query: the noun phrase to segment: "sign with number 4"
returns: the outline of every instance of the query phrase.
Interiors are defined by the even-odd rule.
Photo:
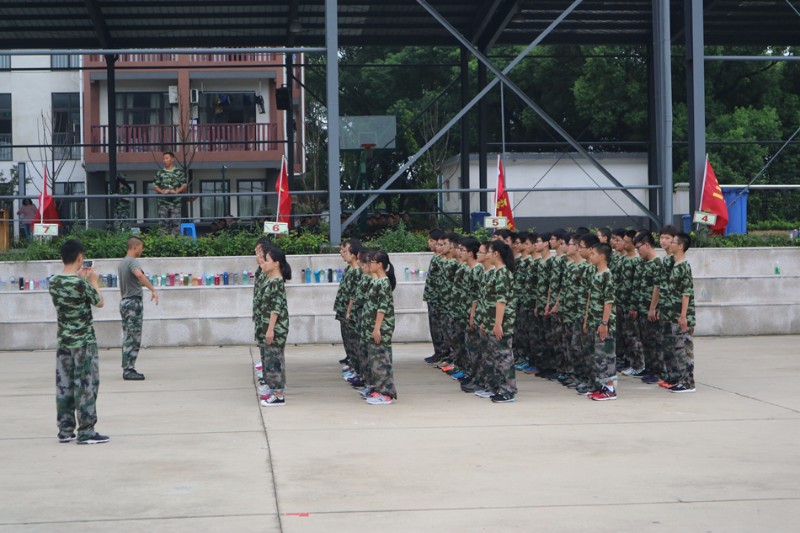
[[[693,221],[694,223],[706,225],[711,226],[715,226],[717,219],[717,215],[711,213],[700,211],[696,211],[694,214]]]
[[[487,229],[503,229],[507,227],[507,217],[486,217],[484,220],[484,227]]]
[[[269,234],[288,234],[289,232],[288,223],[272,222],[264,222],[264,233]]]

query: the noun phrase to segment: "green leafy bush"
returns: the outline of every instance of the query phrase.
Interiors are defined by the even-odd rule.
[[[388,230],[375,238],[365,241],[365,245],[371,248],[375,248],[380,249],[388,253],[397,253],[420,252],[428,251],[427,240],[427,234],[412,232],[408,230],[404,224],[400,222],[397,229],[393,230]]]

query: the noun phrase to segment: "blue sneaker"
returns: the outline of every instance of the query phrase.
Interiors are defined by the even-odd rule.
[[[462,378],[466,375],[465,372],[461,371],[460,371],[453,374],[450,374],[450,377],[455,380],[458,380]]]
[[[524,370],[528,365],[528,363],[526,362],[519,362],[515,364],[515,369],[520,371],[524,371]]]
[[[656,384],[659,382],[659,378],[655,376],[651,375],[649,375],[642,377],[641,380],[643,383],[650,384]]]

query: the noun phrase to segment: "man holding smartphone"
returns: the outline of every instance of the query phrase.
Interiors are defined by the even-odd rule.
[[[143,319],[142,284],[151,292],[151,300],[158,304],[158,296],[156,290],[144,273],[139,260],[143,252],[143,242],[138,236],[131,236],[127,242],[127,254],[118,266],[118,276],[121,298],[119,307],[122,320],[123,337],[122,350],[122,357],[123,379],[140,381],[145,379],[144,375],[136,371],[135,366],[141,344],[142,326]]]
[[[99,381],[99,361],[91,307],[103,308],[104,302],[98,286],[98,275],[91,267],[91,262],[84,263],[84,249],[79,241],[69,240],[61,246],[61,256],[64,267],[63,271],[51,277],[49,291],[56,311],[58,324],[56,370],[56,400],[59,443],[68,443],[77,438],[77,444],[93,444],[109,442],[109,437],[96,433],[95,426],[97,421],[96,404]]]

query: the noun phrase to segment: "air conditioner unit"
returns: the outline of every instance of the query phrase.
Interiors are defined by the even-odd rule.
[[[198,89],[191,89],[190,92],[190,104],[199,104],[199,100],[200,98]]]
[[[178,85],[168,86],[168,100],[170,104],[178,104]]]

